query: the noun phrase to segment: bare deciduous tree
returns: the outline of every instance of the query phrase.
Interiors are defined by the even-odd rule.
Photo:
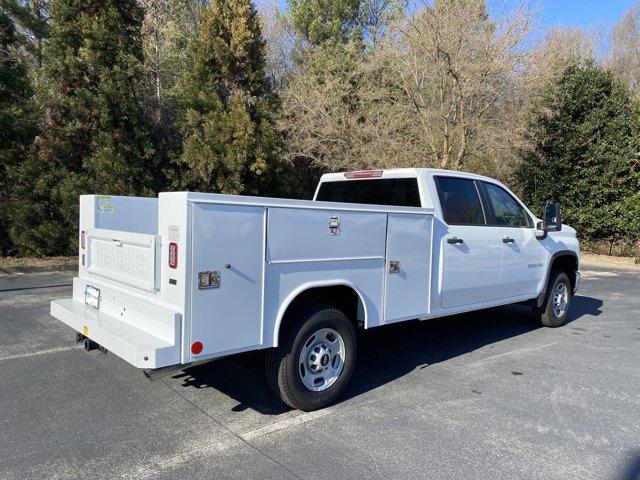
[[[574,64],[580,64],[587,60],[595,58],[599,34],[594,30],[587,31],[581,28],[554,27],[546,31],[541,41],[528,52],[528,71],[523,75],[534,89],[543,85],[547,85],[556,80],[562,75],[567,67]]]
[[[286,85],[287,79],[296,74],[296,66],[293,60],[294,52],[297,52],[300,48],[301,39],[297,36],[286,15],[277,4],[273,3],[259,4],[259,12],[263,34],[266,44],[266,70],[268,75],[277,87],[282,88]]]
[[[173,86],[185,68],[187,47],[188,41],[195,33],[203,13],[208,4],[208,0],[140,0],[145,12],[142,28],[142,34],[146,68],[153,81],[155,98],[157,102],[161,102],[165,91]]]
[[[637,93],[640,89],[640,1],[635,6],[631,7],[620,21],[614,28],[611,37],[611,48],[608,56],[606,60],[606,65],[623,78]]]
[[[459,169],[475,156],[483,156],[490,146],[511,138],[504,130],[504,113],[510,110],[509,106],[519,98],[518,83],[515,77],[523,60],[522,44],[529,32],[531,21],[529,12],[521,5],[510,14],[494,20],[488,17],[484,1],[467,0],[461,2],[443,1],[423,10],[399,25],[383,51],[389,81],[398,79],[407,118],[419,123],[431,161],[442,168]]]
[[[453,169],[470,169],[503,176],[523,137],[522,90],[518,76],[525,58],[522,46],[531,26],[531,13],[521,4],[509,14],[497,19],[488,18],[483,1],[467,0],[462,2],[442,1],[394,24],[371,50],[357,59],[352,69],[334,65],[319,71],[302,72],[283,94],[285,128],[290,134],[291,156],[306,156],[332,170],[399,166],[434,166]]]

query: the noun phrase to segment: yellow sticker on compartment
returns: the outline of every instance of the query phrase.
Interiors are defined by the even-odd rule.
[[[89,334],[89,330],[88,326],[83,326],[82,330],[82,334],[85,336],[88,336]]]

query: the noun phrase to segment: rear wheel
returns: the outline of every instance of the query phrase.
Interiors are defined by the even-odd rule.
[[[549,327],[558,327],[565,324],[571,304],[572,294],[571,283],[567,274],[561,271],[553,271],[549,283],[550,286],[546,296],[545,303],[540,307],[534,306],[534,312],[536,316],[543,325]]]
[[[353,325],[343,312],[334,308],[316,306],[298,313],[281,338],[280,346],[268,352],[266,358],[266,370],[267,380],[272,390],[280,396],[285,403],[300,410],[309,411],[323,408],[335,400],[343,391],[352,375],[356,357],[356,337]]]

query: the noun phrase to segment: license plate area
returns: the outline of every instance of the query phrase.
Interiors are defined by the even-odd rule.
[[[85,289],[84,300],[85,304],[90,306],[96,309],[99,309],[100,299],[100,290],[88,284]]]

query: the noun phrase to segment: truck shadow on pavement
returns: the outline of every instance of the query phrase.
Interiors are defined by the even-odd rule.
[[[527,333],[542,327],[534,321],[529,306],[511,305],[425,321],[412,321],[375,328],[359,334],[359,347],[357,365],[350,383],[338,402],[352,398],[400,378],[417,368],[424,368],[453,358],[500,341]],[[258,351],[237,355],[190,369],[172,378],[182,379],[182,386],[189,388],[213,388],[240,402],[231,410],[240,412],[249,408],[266,415],[277,415],[291,410],[271,393],[264,377],[264,352]],[[567,323],[573,322],[586,315],[596,316],[601,313],[602,301],[592,297],[576,296]]]
[[[623,466],[622,470],[621,470],[619,475],[614,477],[613,476],[614,480],[640,480],[640,451],[636,452],[632,452],[630,456]]]

